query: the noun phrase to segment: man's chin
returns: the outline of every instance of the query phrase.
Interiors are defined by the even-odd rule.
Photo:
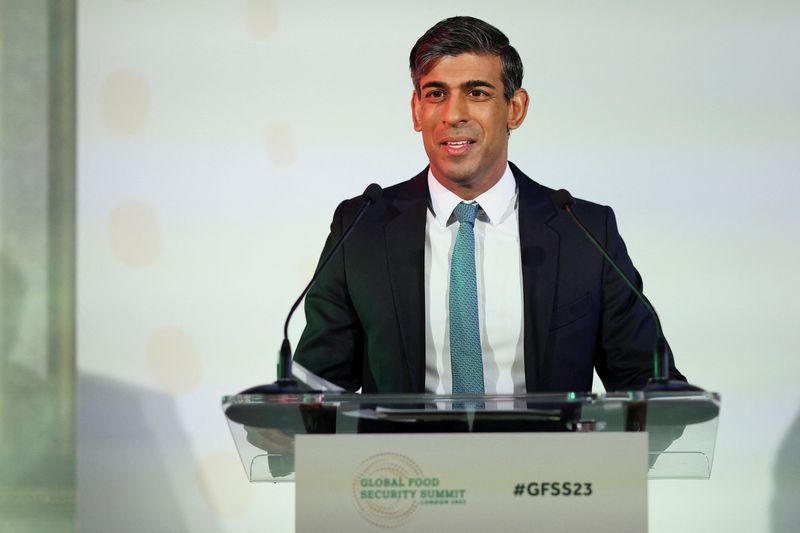
[[[469,187],[473,182],[477,181],[477,170],[474,165],[447,165],[432,169],[434,176],[442,183],[448,182],[456,186],[463,187]]]

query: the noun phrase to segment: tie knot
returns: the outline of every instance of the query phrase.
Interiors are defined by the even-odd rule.
[[[474,225],[474,222],[477,216],[479,205],[476,203],[469,203],[461,202],[454,208],[453,214],[459,223],[463,223],[465,222]]]

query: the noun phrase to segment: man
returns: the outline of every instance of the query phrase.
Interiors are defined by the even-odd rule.
[[[368,392],[470,392],[507,393],[591,390],[594,366],[608,390],[640,389],[652,375],[652,353],[656,335],[654,322],[642,304],[551,197],[553,191],[531,180],[507,159],[509,134],[523,123],[530,100],[521,85],[523,68],[518,54],[501,31],[471,16],[442,20],[422,36],[411,50],[410,65],[414,89],[411,105],[414,130],[421,132],[430,166],[413,179],[385,189],[380,200],[371,207],[305,299],[307,323],[294,359],[310,370],[347,389]],[[578,200],[575,209],[627,273],[641,285],[641,281],[628,256],[610,208]],[[362,201],[354,198],[337,206],[323,257],[352,220]],[[685,379],[675,369],[672,378]]]

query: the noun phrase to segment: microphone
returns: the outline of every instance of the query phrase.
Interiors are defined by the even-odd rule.
[[[288,335],[288,329],[291,318],[303,299],[318,279],[332,258],[347,239],[369,206],[378,202],[382,194],[382,189],[379,184],[372,183],[365,190],[361,196],[362,203],[352,221],[329,252],[321,261],[314,275],[291,307],[284,324],[283,333],[283,340],[280,348],[276,382],[268,385],[260,385],[247,389],[239,394],[270,394],[293,393],[301,391],[293,377],[292,370],[292,350]]]
[[[552,198],[558,208],[566,211],[587,237],[619,275],[626,284],[646,308],[653,318],[656,326],[656,336],[653,355],[654,359],[654,374],[644,391],[702,391],[703,389],[679,380],[670,380],[670,360],[671,352],[664,336],[660,321],[654,307],[649,300],[624,272],[605,248],[580,219],[574,211],[575,201],[570,193],[566,189],[561,189],[552,194]]]

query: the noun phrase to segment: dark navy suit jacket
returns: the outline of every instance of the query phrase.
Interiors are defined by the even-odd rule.
[[[305,299],[307,324],[296,350],[295,360],[310,370],[347,389],[373,393],[424,392],[425,363],[425,307],[424,250],[426,217],[429,201],[426,170],[410,180],[385,189],[379,201],[371,206]],[[591,391],[594,366],[608,391],[642,388],[652,375],[655,325],[646,309],[565,212],[558,209],[551,198],[553,191],[533,181],[510,163],[518,188],[519,228],[523,282],[525,383],[528,392]],[[576,199],[575,211],[636,283],[641,287],[641,278],[630,261],[611,208]],[[359,197],[341,203],[335,211],[323,257],[340,236],[362,203]],[[673,366],[672,377],[686,380]]]

